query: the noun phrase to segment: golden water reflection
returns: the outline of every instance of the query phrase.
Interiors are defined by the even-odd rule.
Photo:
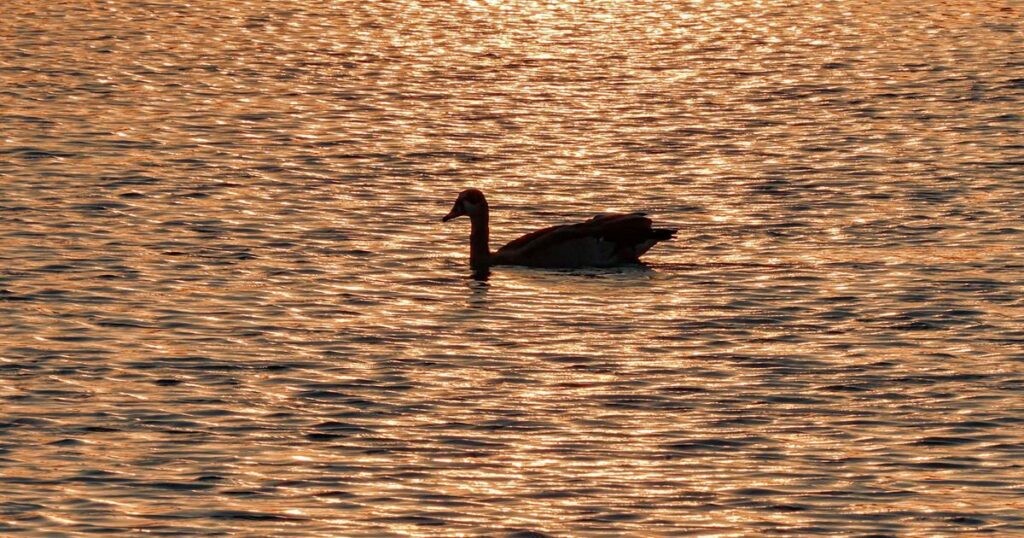
[[[995,3],[949,2],[924,8],[905,2],[793,6],[780,2],[290,2],[19,4],[0,7],[9,38],[0,41],[5,127],[0,135],[0,399],[0,533],[345,535],[659,535],[1014,534],[1024,525],[1019,495],[1021,354],[1020,157],[1022,87],[1019,7]],[[503,268],[484,281],[468,278],[466,229],[436,224],[454,194],[468,185],[488,192],[496,244],[533,229],[602,212],[643,210],[681,233],[649,254],[650,268],[567,272]]]

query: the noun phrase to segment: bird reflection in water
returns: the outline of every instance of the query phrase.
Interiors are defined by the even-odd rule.
[[[468,285],[470,293],[467,299],[467,305],[471,308],[483,308],[488,306],[488,293],[491,286],[487,281],[490,276],[489,270],[475,270]]]

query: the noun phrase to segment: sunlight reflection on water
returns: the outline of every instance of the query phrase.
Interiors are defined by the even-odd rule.
[[[1020,490],[1024,260],[1020,259],[1024,88],[1021,9],[1011,3],[844,2],[800,7],[781,2],[333,2],[292,1],[173,4],[126,2],[8,4],[0,9],[9,30],[0,42],[4,128],[0,136],[0,399],[0,532],[337,535],[349,536],[483,534],[785,535],[1024,533]],[[648,253],[649,268],[571,271],[499,268],[484,282],[469,279],[465,225],[439,225],[456,192],[471,185],[489,193],[494,247],[529,230],[609,211],[648,211],[658,222],[680,227],[679,238]]]

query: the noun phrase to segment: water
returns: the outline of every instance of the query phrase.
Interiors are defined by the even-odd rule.
[[[379,536],[384,535],[927,535],[1024,533],[1024,257],[1021,250],[1024,212],[1024,6],[1018,2],[678,2],[292,2],[6,2],[0,9],[0,500],[1,535]],[[613,210],[643,210],[681,234],[647,254],[650,267],[568,272],[501,267],[486,282],[469,278],[467,222],[438,223],[459,190],[470,185],[490,195],[494,246],[533,229]]]

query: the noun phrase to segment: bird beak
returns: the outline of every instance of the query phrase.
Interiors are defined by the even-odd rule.
[[[457,202],[455,204],[449,213],[441,219],[442,222],[446,222],[460,216],[467,215],[461,203]]]

